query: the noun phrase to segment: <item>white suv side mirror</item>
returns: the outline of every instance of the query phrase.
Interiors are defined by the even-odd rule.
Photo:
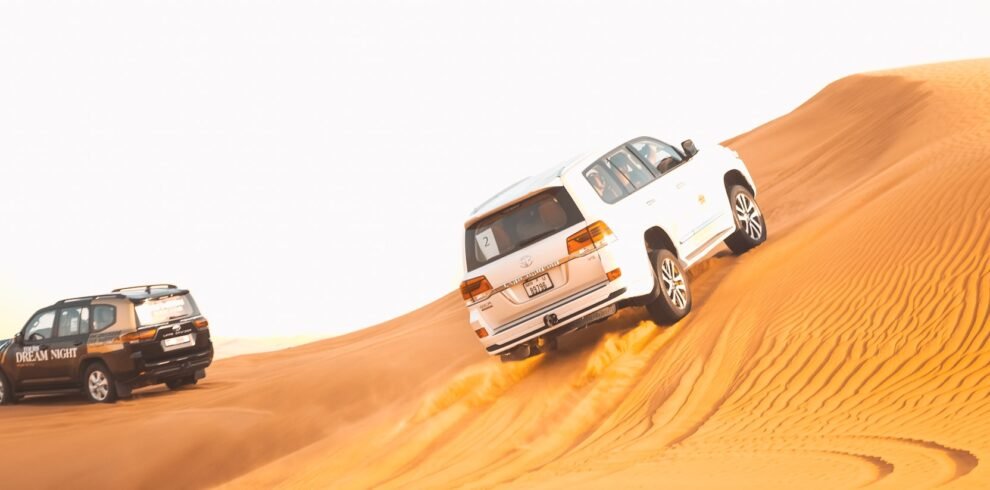
[[[698,151],[695,145],[691,139],[687,139],[681,144],[687,158],[693,157]]]

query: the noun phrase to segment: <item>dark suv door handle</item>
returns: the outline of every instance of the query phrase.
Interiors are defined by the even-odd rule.
[[[76,347],[80,346],[84,343],[83,342],[82,340],[76,340],[73,345]]]
[[[39,346],[40,351],[41,350],[47,350],[51,347],[47,346],[49,345],[43,344]]]

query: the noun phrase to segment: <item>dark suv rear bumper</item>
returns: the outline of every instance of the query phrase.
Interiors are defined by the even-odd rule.
[[[180,354],[170,358],[145,361],[141,359],[136,360],[136,372],[130,377],[122,381],[131,388],[135,388],[162,383],[169,379],[194,376],[198,379],[204,376],[201,372],[212,364],[214,353],[212,345],[208,349]]]

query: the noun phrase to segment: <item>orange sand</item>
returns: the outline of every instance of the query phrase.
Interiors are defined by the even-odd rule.
[[[946,483],[969,488],[990,488],[990,88],[990,59],[861,74],[837,81],[791,113],[726,143],[744,157],[759,184],[770,232],[769,242],[740,258],[719,252],[694,271],[695,312],[672,328],[658,329],[637,310],[624,311],[604,324],[562,340],[562,352],[506,366],[486,357],[471,333],[461,301],[453,294],[406,316],[354,334],[283,351],[219,361],[202,385],[175,395],[158,389],[112,407],[87,405],[76,399],[37,400],[1,410],[0,456],[9,488],[76,485],[120,487],[361,487],[774,488],[930,487]],[[40,466],[39,457],[59,464]]]

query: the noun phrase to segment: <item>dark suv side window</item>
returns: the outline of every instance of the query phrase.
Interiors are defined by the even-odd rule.
[[[51,339],[53,335],[55,316],[55,310],[49,310],[37,313],[29,322],[25,329],[23,337],[25,341],[39,341]]]
[[[93,332],[99,332],[113,325],[116,321],[116,309],[114,306],[106,305],[96,305],[92,307],[93,313]]]
[[[63,308],[60,310],[58,320],[57,337],[66,337],[85,334],[88,334],[90,329],[90,312],[89,308],[85,306],[73,307]]]

